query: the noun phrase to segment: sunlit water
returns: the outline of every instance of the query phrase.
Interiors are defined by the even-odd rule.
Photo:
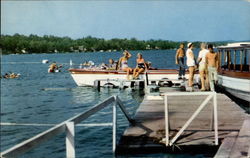
[[[75,65],[86,61],[91,60],[97,63],[107,62],[110,57],[116,60],[121,56],[121,52],[114,52],[112,53],[79,53],[57,54],[39,54],[17,55],[6,55],[2,56],[1,65],[1,74],[8,72],[13,72],[21,74],[20,78],[12,79],[1,79],[1,122],[16,123],[57,124],[79,113],[83,112],[112,95],[118,95],[126,106],[127,110],[132,114],[134,114],[144,95],[137,91],[113,89],[103,89],[99,92],[90,87],[77,87],[68,71],[70,59]],[[76,157],[112,157],[112,127],[76,127]],[[27,126],[1,126],[1,151],[6,149],[31,137],[51,127]],[[29,158],[58,158],[65,157],[65,133],[58,136],[23,155],[22,157]],[[142,53],[145,60],[152,62],[154,67],[163,68],[177,68],[174,63],[175,50],[170,50],[166,51],[143,51]],[[92,116],[82,123],[105,123],[112,122],[112,111],[110,106]],[[55,61],[64,65],[61,73],[47,73],[48,64],[42,64],[42,59],[48,59],[50,62]],[[118,109],[118,139],[129,124],[122,113]],[[204,157],[201,155],[183,155],[155,154],[148,154],[146,155],[132,155],[136,157]],[[141,51],[134,51],[132,57],[129,61],[129,66],[135,66],[136,54]]]

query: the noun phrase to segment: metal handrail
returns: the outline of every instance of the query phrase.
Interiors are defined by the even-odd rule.
[[[113,153],[115,153],[116,147],[116,136],[117,112],[116,114],[117,108],[116,110],[117,106],[118,105],[125,116],[130,123],[134,123],[133,119],[130,116],[122,102],[119,98],[118,96],[111,96],[102,102],[96,105],[92,108],[69,119],[35,136],[16,145],[0,153],[0,158],[16,157],[28,151],[55,136],[64,132],[66,132],[66,157],[69,158],[75,158],[75,146],[74,141],[75,131],[74,129],[75,125],[86,119],[104,108],[113,103],[113,120],[112,124],[113,130]]]
[[[165,93],[164,95],[165,113],[165,134],[166,132],[165,138],[165,142],[166,146],[170,146],[173,145],[178,138],[183,132],[190,124],[194,119],[201,111],[207,104],[210,99],[213,98],[213,109],[212,113],[213,117],[212,118],[214,122],[215,141],[215,145],[218,145],[218,126],[217,101],[217,97],[216,92],[183,92],[181,93]],[[196,96],[199,95],[207,95],[207,97],[201,104],[193,114],[178,132],[172,139],[173,140],[169,140],[169,121],[168,102],[168,97],[171,96],[188,96],[190,95]]]

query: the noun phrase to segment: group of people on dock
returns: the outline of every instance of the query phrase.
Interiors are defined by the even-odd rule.
[[[209,90],[214,91],[214,83],[217,83],[217,71],[219,67],[219,63],[218,54],[214,51],[213,46],[212,44],[206,45],[205,43],[201,43],[200,49],[201,47],[201,49],[198,56],[198,58],[196,61],[193,51],[193,47],[194,49],[193,43],[188,43],[186,52],[183,45],[185,44],[180,44],[180,48],[176,51],[176,62],[179,66],[179,75],[178,79],[185,79],[185,68],[184,59],[185,55],[187,59],[186,61],[186,65],[188,66],[189,75],[188,80],[188,85],[189,87],[193,87],[193,83],[195,71],[198,67],[199,70],[201,82],[201,91],[205,91],[211,89]]]

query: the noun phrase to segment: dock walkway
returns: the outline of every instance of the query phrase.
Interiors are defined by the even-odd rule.
[[[144,99],[137,111],[134,118],[137,124],[128,126],[121,138],[116,152],[125,153],[133,153],[140,152],[138,153],[152,152],[181,151],[183,152],[193,150],[197,150],[210,152],[210,148],[214,152],[218,151],[218,146],[214,145],[214,131],[211,130],[212,124],[212,101],[209,101],[208,104],[192,122],[190,125],[172,147],[166,147],[165,142],[161,140],[165,137],[164,101],[162,96],[151,96],[147,95]],[[218,130],[219,142],[220,142],[231,133],[234,132],[238,133],[242,127],[244,121],[248,116],[240,107],[224,94],[218,93],[217,92],[218,115]],[[170,138],[174,136],[191,116],[206,97],[207,96],[172,96],[168,98],[169,114]]]

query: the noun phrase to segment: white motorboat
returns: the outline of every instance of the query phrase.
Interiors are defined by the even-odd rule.
[[[219,86],[226,90],[228,92],[236,97],[246,101],[250,102],[250,42],[243,42],[241,43],[236,43],[228,44],[227,46],[223,46],[217,47],[218,51],[219,51],[220,61],[220,67],[218,77],[218,82]]]
[[[109,70],[81,69],[69,69],[71,75],[78,86],[94,86],[96,80],[101,80],[106,82],[101,82],[101,86],[105,86],[105,84],[112,84],[116,86],[120,86],[118,84],[121,82],[126,82],[130,80],[127,80],[126,72],[117,70]],[[158,83],[160,80],[164,80],[165,79],[178,82],[177,77],[178,79],[178,71],[174,69],[161,69],[157,70],[147,70],[147,72],[145,72],[139,75],[139,79],[142,80],[152,82],[154,81]],[[186,74],[186,78],[188,78],[188,74]],[[131,76],[132,78],[132,73]]]

